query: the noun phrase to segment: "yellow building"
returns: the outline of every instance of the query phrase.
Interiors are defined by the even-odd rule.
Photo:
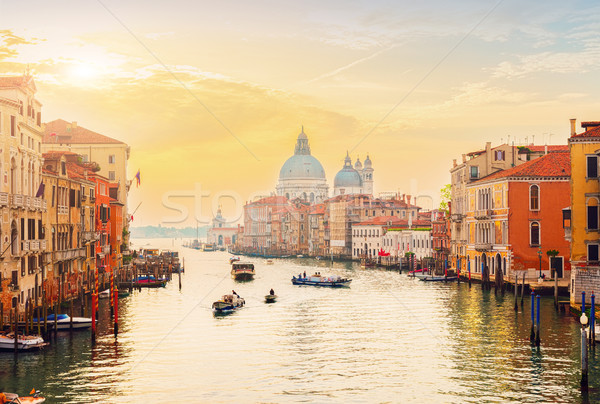
[[[600,137],[600,122],[582,122],[581,126],[586,130],[577,135],[575,119],[571,119],[571,135],[569,142],[571,161],[571,207],[563,211],[563,224],[565,228],[565,237],[571,241],[571,268],[570,299],[572,304],[581,303],[581,292],[586,291],[589,295],[593,291],[600,291],[600,270],[599,239],[600,225],[599,221],[600,191],[599,181]]]
[[[89,290],[95,269],[94,243],[98,238],[95,228],[94,215],[95,183],[86,177],[92,170],[91,164],[81,163],[81,156],[71,152],[56,151],[43,154],[44,164],[42,177],[45,185],[45,197],[48,209],[44,222],[48,230],[46,234],[46,242],[49,247],[45,261],[47,265],[47,274],[46,291],[49,299],[54,303],[57,299],[64,301],[75,297],[83,290]]]
[[[20,314],[24,312],[26,303],[37,306],[41,300],[44,263],[41,256],[46,247],[44,239],[45,226],[41,219],[46,207],[40,193],[42,158],[40,153],[42,137],[41,114],[41,103],[35,99],[36,87],[32,77],[27,74],[19,77],[0,77],[0,246],[1,250],[0,277],[0,301],[3,306],[6,321],[9,308],[18,306]]]
[[[80,126],[75,122],[69,122],[59,119],[54,121],[46,123],[44,129],[44,137],[42,147],[42,152],[55,151],[70,151],[82,156],[83,162],[96,162],[100,168],[98,174],[106,178],[112,183],[119,184],[118,194],[116,199],[124,205],[123,213],[123,227],[128,228],[127,193],[131,184],[127,171],[127,163],[130,153],[130,147],[123,142],[95,132]]]

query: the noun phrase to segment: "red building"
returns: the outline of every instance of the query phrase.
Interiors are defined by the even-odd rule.
[[[433,213],[432,228],[432,235],[433,257],[437,267],[442,269],[446,264],[446,260],[449,260],[450,246],[450,232],[449,215],[442,211],[436,211]],[[447,265],[450,266],[449,262]]]
[[[488,279],[508,277],[514,279],[515,271],[527,271],[527,278],[531,281],[542,275],[548,278],[557,270],[559,280],[570,279],[570,264],[567,258],[570,253],[570,246],[563,233],[562,210],[570,205],[570,178],[571,170],[569,152],[556,151],[520,165],[488,176],[467,186],[469,195],[467,220],[468,232],[467,263],[470,270],[476,278]]]

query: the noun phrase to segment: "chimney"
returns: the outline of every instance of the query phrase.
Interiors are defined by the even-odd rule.
[[[545,145],[545,153],[543,154],[547,155],[548,153],[548,145]]]
[[[576,120],[577,119],[573,118],[571,119],[570,120],[571,131],[570,135],[571,137],[575,135],[576,135]]]
[[[453,167],[456,167],[457,165],[457,160],[455,159],[453,159]]]
[[[407,196],[407,204],[410,205],[411,197],[411,195],[407,195],[406,198]]]
[[[462,162],[465,163],[467,161],[466,156],[466,154],[462,154]]]

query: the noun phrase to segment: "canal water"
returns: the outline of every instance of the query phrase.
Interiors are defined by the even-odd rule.
[[[118,403],[187,402],[199,403],[314,402],[324,403],[385,402],[592,402],[600,400],[598,391],[584,398],[579,390],[580,362],[579,327],[576,318],[555,313],[551,299],[542,299],[541,349],[532,348],[529,341],[530,325],[529,297],[515,314],[512,294],[482,292],[479,285],[424,283],[393,271],[359,268],[357,264],[324,262],[310,259],[275,259],[272,266],[262,259],[255,258],[256,276],[252,282],[236,283],[230,275],[227,252],[203,252],[179,247],[180,240],[133,240],[134,247],[176,248],[186,260],[181,292],[176,277],[166,288],[136,292],[119,302],[120,335],[115,343],[106,301],[101,300],[98,344],[92,349],[89,332],[60,333],[52,345],[42,352],[19,355],[17,359],[10,353],[0,353],[0,389],[25,394],[34,387],[41,390],[51,403]],[[291,285],[291,277],[305,271],[340,275],[354,279],[349,288],[335,289]],[[214,318],[210,309],[212,302],[233,289],[246,300],[246,306],[232,315]],[[589,384],[600,387],[599,359],[592,357]],[[264,297],[273,287],[279,298],[276,304],[264,304]]]

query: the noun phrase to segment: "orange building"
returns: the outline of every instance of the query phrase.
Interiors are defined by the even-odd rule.
[[[570,246],[562,231],[562,210],[570,205],[570,156],[568,152],[556,151],[515,167],[488,176],[467,186],[467,266],[474,278],[496,280],[508,277],[514,279],[515,271],[527,271],[527,280],[537,282],[540,275],[551,278],[556,270],[560,280],[570,279],[570,264],[568,259],[570,252]],[[553,249],[559,252],[552,260],[547,253]]]

